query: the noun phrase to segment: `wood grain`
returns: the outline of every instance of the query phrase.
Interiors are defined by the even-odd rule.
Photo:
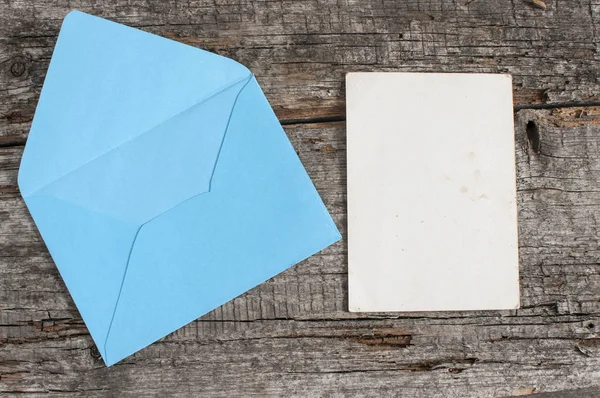
[[[597,221],[600,216],[600,118],[598,30],[600,3],[548,1],[545,12],[522,1],[432,0],[408,1],[272,1],[220,0],[179,2],[159,1],[4,0],[0,7],[0,395],[53,393],[62,396],[348,396],[495,397],[577,389],[593,395],[600,384],[600,251]],[[73,7],[238,59],[254,70],[341,232],[346,237],[345,140],[343,77],[346,71],[370,70],[508,72],[514,75],[522,309],[511,311],[358,314],[347,312],[346,243],[345,239],[114,366],[106,369],[19,195],[16,183],[18,163],[62,17]]]

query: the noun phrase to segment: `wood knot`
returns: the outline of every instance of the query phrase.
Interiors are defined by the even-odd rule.
[[[20,61],[15,61],[11,66],[10,70],[12,75],[15,77],[19,77],[23,75],[24,74],[26,70],[26,64]]]
[[[595,338],[584,339],[579,341],[575,346],[579,353],[585,356],[590,357],[596,357],[600,356],[600,338],[594,337]]]
[[[541,149],[541,139],[540,135],[539,128],[536,122],[531,119],[527,124],[526,128],[526,132],[529,143],[532,150],[535,154],[539,154]]]
[[[101,357],[101,355],[96,345],[94,345],[90,347],[89,351],[91,356],[95,359],[100,359]]]
[[[540,9],[545,10],[547,9],[547,6],[545,2],[541,0],[528,0],[528,3],[535,7]]]

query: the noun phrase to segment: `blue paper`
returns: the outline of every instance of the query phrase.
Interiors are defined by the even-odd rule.
[[[74,11],[65,18],[44,84],[19,171],[19,187],[38,228],[106,364],[111,365],[230,300],[342,238],[251,72],[239,62],[83,13]]]

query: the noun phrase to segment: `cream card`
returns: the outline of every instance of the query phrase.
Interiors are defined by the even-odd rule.
[[[349,311],[419,311],[513,309],[519,307],[519,277],[514,132],[511,76],[501,74],[384,73],[351,73],[346,76],[347,108],[349,274]]]

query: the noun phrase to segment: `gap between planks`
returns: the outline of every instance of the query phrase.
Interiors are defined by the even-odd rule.
[[[585,101],[581,102],[573,102],[544,104],[536,104],[514,105],[514,112],[531,109],[534,110],[555,109],[581,107],[593,107],[600,106],[600,101]],[[332,115],[334,116],[315,117],[301,118],[281,119],[280,122],[282,126],[307,124],[330,123],[342,122],[346,121],[346,115]],[[8,137],[4,141],[0,136],[0,148],[25,146],[26,141],[26,137]]]

